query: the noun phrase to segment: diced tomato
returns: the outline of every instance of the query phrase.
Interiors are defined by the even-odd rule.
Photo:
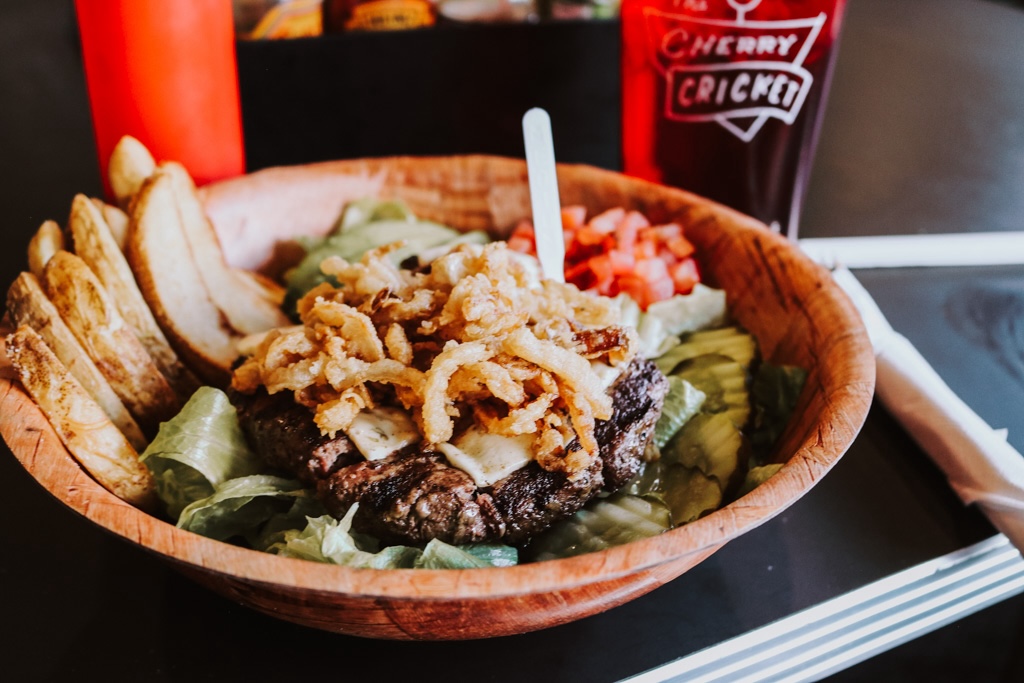
[[[532,240],[534,236],[534,230],[531,222],[527,220],[523,220],[518,223],[512,232],[512,235],[517,235],[529,237]]]
[[[588,262],[596,280],[596,288],[602,293],[606,293],[610,291],[611,284],[615,277],[611,257],[606,253],[591,258]]]
[[[636,274],[645,281],[653,296],[652,302],[669,298],[675,293],[674,283],[669,273],[669,269],[661,258],[638,260],[635,267]]]
[[[583,245],[589,246],[594,245],[603,244],[608,236],[607,234],[586,226],[577,229],[575,233],[575,238]]]
[[[616,249],[608,253],[611,262],[613,274],[622,275],[632,272],[636,262],[635,254],[630,251],[624,251]]]
[[[513,234],[508,240],[508,246],[511,250],[527,254],[531,254],[536,251],[534,241],[523,236]]]
[[[604,243],[593,245],[586,245],[575,239],[566,250],[565,260],[566,264],[574,264],[588,259],[607,251],[607,247]]]
[[[582,206],[570,206],[561,208],[561,215],[563,230],[575,230],[585,224],[586,212],[586,207]]]
[[[693,258],[689,258],[670,268],[672,280],[674,284],[675,293],[682,294],[687,294],[691,292],[693,288],[700,280],[699,271],[696,262]]]
[[[592,218],[587,225],[593,229],[605,233],[613,233],[625,215],[625,210],[621,208],[612,208]]]
[[[566,241],[565,241],[567,249],[571,247],[575,249],[586,246],[579,241],[579,229],[569,231],[564,231],[563,233],[566,237]]]
[[[674,223],[657,226],[653,226],[648,230],[655,234],[660,241],[667,242],[677,237],[682,237],[683,233],[682,228],[680,225]]]
[[[657,246],[652,240],[642,240],[633,246],[633,252],[637,260],[642,260],[657,258]]]
[[[573,266],[565,271],[565,277],[566,281],[572,283],[582,290],[590,289],[596,285],[596,279],[588,261],[584,261]]]
[[[535,237],[532,225],[529,221],[521,221],[513,230],[508,240],[508,244],[510,249],[524,253],[535,253]]]
[[[625,293],[631,297],[644,311],[653,301],[649,301],[649,292],[643,280],[635,275],[624,275],[619,277],[617,281],[621,292]]]
[[[695,247],[684,237],[682,226],[674,223],[652,226],[641,213],[620,208],[610,209],[585,222],[585,207],[571,206],[562,209],[563,234],[565,249],[566,280],[583,290],[611,296],[626,292],[645,310],[652,303],[669,298],[677,293],[688,293],[699,280],[699,271],[693,256]],[[536,244],[532,226],[525,222],[517,226],[509,240],[510,249],[536,254]]]
[[[676,257],[682,259],[688,258],[694,254],[696,248],[688,240],[681,236],[668,240],[666,244],[669,251]]]
[[[648,227],[649,223],[643,215],[635,211],[631,211],[625,215],[616,227],[615,232],[619,248],[625,250],[629,250],[636,242],[639,229]]]

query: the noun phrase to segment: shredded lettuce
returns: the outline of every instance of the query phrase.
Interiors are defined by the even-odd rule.
[[[262,470],[262,463],[249,449],[238,422],[237,413],[224,392],[212,387],[200,387],[175,417],[162,424],[157,435],[140,457],[154,477],[158,495],[165,504],[169,515],[175,520],[188,505],[212,495],[217,486],[231,479],[254,474]]]
[[[403,200],[381,200],[370,197],[366,197],[347,204],[333,233],[341,233],[378,221],[389,220],[415,223],[417,218]]]
[[[495,544],[471,544],[460,546],[453,546],[484,561],[491,566],[499,567],[508,566],[513,566],[518,564],[519,556],[517,548],[511,546]]]
[[[326,515],[308,518],[305,528],[285,531],[284,538],[267,549],[271,553],[313,561],[365,568],[411,568],[421,550],[394,545],[381,553],[367,551],[360,547],[351,531],[352,520],[358,508],[357,504],[352,506],[341,520]]]
[[[416,568],[431,569],[466,569],[494,566],[485,559],[452,545],[434,539],[429,542],[416,562]]]
[[[305,528],[286,531],[280,540],[267,548],[268,552],[291,557],[358,568],[394,569],[413,568],[436,569],[456,569],[515,565],[518,560],[516,549],[508,546],[485,545],[454,546],[435,539],[429,542],[424,549],[405,546],[388,546],[378,551],[375,541],[353,533],[350,527],[359,505],[354,503],[340,521],[328,515],[308,518]]]
[[[257,537],[264,524],[278,514],[291,508],[296,498],[312,496],[312,492],[302,487],[299,482],[271,475],[262,474],[231,479],[217,486],[213,494],[206,498],[193,502],[183,510],[177,522],[177,527],[217,540],[226,540],[238,537]]]
[[[656,358],[680,343],[680,335],[717,326],[723,324],[727,316],[725,291],[698,283],[688,295],[676,295],[668,299],[650,304],[646,312],[640,313],[635,324],[640,340],[640,353],[647,358]],[[629,306],[620,303],[625,312]]]
[[[284,541],[289,532],[303,529],[308,524],[308,518],[322,516],[327,514],[321,502],[313,495],[296,497],[288,510],[274,514],[269,518],[256,535],[250,535],[247,540],[254,549],[266,552],[273,545]]]
[[[698,283],[688,295],[677,295],[665,300],[653,303],[648,307],[645,316],[659,318],[668,334],[678,335],[721,325],[725,322],[727,312],[725,291]]]

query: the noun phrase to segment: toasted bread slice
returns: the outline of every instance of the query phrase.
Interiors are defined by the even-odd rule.
[[[127,260],[117,244],[101,213],[92,202],[83,195],[77,195],[73,200],[69,226],[76,254],[86,262],[101,282],[125,320],[131,327],[147,352],[183,402],[200,386],[198,380],[181,362],[164,335],[139,289]]]
[[[155,171],[156,165],[153,157],[147,148],[135,138],[130,136],[123,136],[112,151],[108,167],[108,177],[110,184],[118,203],[123,209],[127,210],[146,179]]]
[[[158,322],[177,352],[204,381],[221,386],[228,380],[230,366],[237,356],[234,344],[235,333],[211,299],[185,237],[178,214],[172,176],[164,171],[157,171],[144,183],[133,204],[126,253],[140,289]]]
[[[41,276],[47,262],[56,252],[64,248],[64,236],[56,221],[47,220],[40,227],[31,239],[28,248],[28,257],[29,269],[37,278]]]
[[[272,303],[249,285],[238,272],[227,265],[215,230],[204,212],[191,177],[183,166],[170,161],[159,168],[170,177],[182,227],[194,260],[212,301],[223,314],[232,328],[242,335],[252,334],[285,325],[290,322],[278,306]]]
[[[182,403],[130,327],[125,322],[100,281],[82,259],[66,251],[59,251],[51,258],[44,270],[43,287],[62,318],[144,431],[153,434],[161,421],[169,419],[180,409]]]
[[[23,272],[14,281],[7,292],[6,305],[14,326],[26,325],[33,328],[69,371],[137,450],[143,450],[148,443],[140,428],[110,385],[60,316],[52,302],[48,299],[37,278],[31,273]]]
[[[157,503],[152,475],[140,461],[137,453],[128,440],[37,333],[32,328],[22,325],[6,341],[6,352],[21,381],[73,456],[100,484],[125,501],[144,509],[155,510]]]
[[[116,206],[107,203],[97,198],[94,198],[90,201],[99,209],[119,248],[123,251],[126,243],[129,224],[129,219],[127,214],[121,209]]]

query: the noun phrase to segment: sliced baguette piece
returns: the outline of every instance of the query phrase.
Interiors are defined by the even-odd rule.
[[[137,452],[125,436],[37,333],[30,327],[22,325],[6,341],[6,352],[22,383],[44,414],[72,455],[96,481],[120,498],[142,509],[152,511],[157,507],[154,482],[150,473],[140,461]]]
[[[234,332],[210,297],[188,245],[178,215],[172,176],[158,169],[142,186],[129,213],[131,219],[126,254],[141,291],[160,326],[177,352],[206,383],[222,386],[228,381],[230,365],[236,357]]]
[[[290,322],[278,306],[271,302],[241,277],[237,271],[227,265],[215,230],[205,213],[191,177],[182,165],[174,162],[163,163],[159,168],[170,177],[182,228],[196,265],[212,301],[223,314],[233,329],[243,335],[251,334],[286,325]]]
[[[164,335],[138,287],[131,269],[101,213],[89,199],[80,194],[73,199],[69,225],[75,252],[93,271],[158,368],[184,403],[201,384],[182,363]]]
[[[47,220],[40,227],[30,240],[28,248],[28,262],[30,272],[37,277],[41,277],[44,268],[49,259],[58,251],[64,249],[64,237],[60,227],[55,221]]]
[[[123,136],[112,151],[108,167],[108,179],[117,201],[121,208],[127,210],[140,189],[143,183],[156,169],[155,160],[147,148],[136,138],[129,136]]]
[[[22,272],[7,291],[6,306],[15,326],[27,326],[32,327],[63,364],[110,419],[121,431],[136,450],[142,451],[148,444],[145,436],[120,399],[65,323],[54,305],[47,297],[38,279],[32,273]]]
[[[92,198],[93,204],[99,209],[119,248],[123,251],[126,243],[129,224],[129,219],[127,214],[122,210],[116,206],[107,203],[97,198]]]
[[[284,300],[286,293],[286,288],[274,280],[257,272],[236,268],[233,269],[236,274],[245,285],[253,289],[255,293],[265,299],[276,307],[280,307]]]
[[[52,257],[45,268],[42,282],[44,290],[67,325],[146,434],[154,434],[160,423],[175,415],[182,404],[141,343],[126,323],[94,273],[82,259],[66,251],[60,251]]]

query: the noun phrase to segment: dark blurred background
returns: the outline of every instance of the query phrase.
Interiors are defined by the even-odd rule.
[[[619,167],[617,26],[614,21],[585,24],[518,25],[416,32],[405,35],[365,35],[259,44],[239,44],[239,66],[250,167],[341,157],[403,153],[485,152],[521,155],[520,115],[531,106],[545,106],[551,112],[559,160]],[[965,221],[992,230],[1014,229],[1024,213],[1024,197],[1012,179],[1024,171],[1021,115],[1024,93],[994,67],[1014,63],[1024,70],[1015,24],[1000,20],[1024,7],[1022,0],[850,0],[844,34],[801,229],[804,235],[956,231]],[[21,249],[42,219],[64,217],[74,192],[101,193],[95,156],[72,0],[3,0],[0,4],[0,124],[5,130],[34,132],[0,136],[0,162],[15,171],[0,189],[4,218],[0,233],[12,248],[0,256],[0,273],[7,282],[21,266]],[[31,159],[43,159],[48,172],[45,182],[16,173]],[[939,50],[929,42],[934,35],[943,35],[957,50]],[[961,154],[968,147],[986,154]]]
[[[1024,0],[850,0],[844,35],[801,230],[807,236],[1024,229]],[[488,33],[460,32],[409,37],[429,59],[404,60],[383,36],[241,47],[240,64],[250,165],[306,161],[338,154],[366,155],[408,152],[407,141],[440,146],[450,152],[481,151],[518,155],[518,115],[536,103],[552,110],[560,159],[617,167],[617,28],[610,22],[573,33],[571,26],[497,28]],[[163,570],[156,560],[96,531],[46,498],[1,446],[0,485],[17,503],[4,499],[5,524],[0,525],[0,578],[21,619],[7,628],[26,629],[19,642],[43,642],[36,652],[11,652],[5,636],[0,651],[27,669],[53,651],[65,672],[105,670],[117,652],[118,635],[93,632],[98,613],[110,613],[127,629],[174,630],[173,618],[195,608],[197,618],[229,633],[257,627],[292,638],[291,652],[330,639],[265,620],[171,577],[168,603],[185,605],[167,617],[146,609],[137,625],[128,595],[145,595],[152,577]],[[101,188],[71,0],[0,0],[0,283],[6,286],[24,266],[27,239],[45,218],[65,219],[74,193],[100,194]],[[1015,598],[877,658],[838,677],[842,680],[916,681],[923,680],[1022,681],[1023,601]],[[58,628],[47,628],[51,616],[31,608],[36,590],[64,597],[73,605]],[[992,423],[1019,431],[1020,405],[998,405],[995,392],[977,407]],[[169,680],[200,680],[179,675],[192,643],[182,628],[180,657],[156,664]],[[59,549],[36,535],[35,520],[71,528]],[[243,655],[209,642],[198,644],[205,658],[230,664]],[[518,74],[517,81],[489,81],[478,91],[469,87],[494,67]],[[925,351],[950,354],[948,340],[914,340]],[[131,654],[152,666],[164,651],[155,646]],[[366,61],[388,71],[384,80],[352,67]],[[397,95],[410,103],[406,111],[378,104]],[[317,77],[307,65],[327,63],[327,78]],[[965,378],[951,357],[949,383]],[[477,97],[476,110],[460,105],[465,97]],[[410,74],[434,79],[404,85]],[[913,448],[905,442],[893,443],[892,450]],[[407,125],[410,112],[422,128]],[[279,126],[291,136],[270,134]],[[339,50],[322,53],[331,41]],[[529,642],[544,643],[544,633]]]

